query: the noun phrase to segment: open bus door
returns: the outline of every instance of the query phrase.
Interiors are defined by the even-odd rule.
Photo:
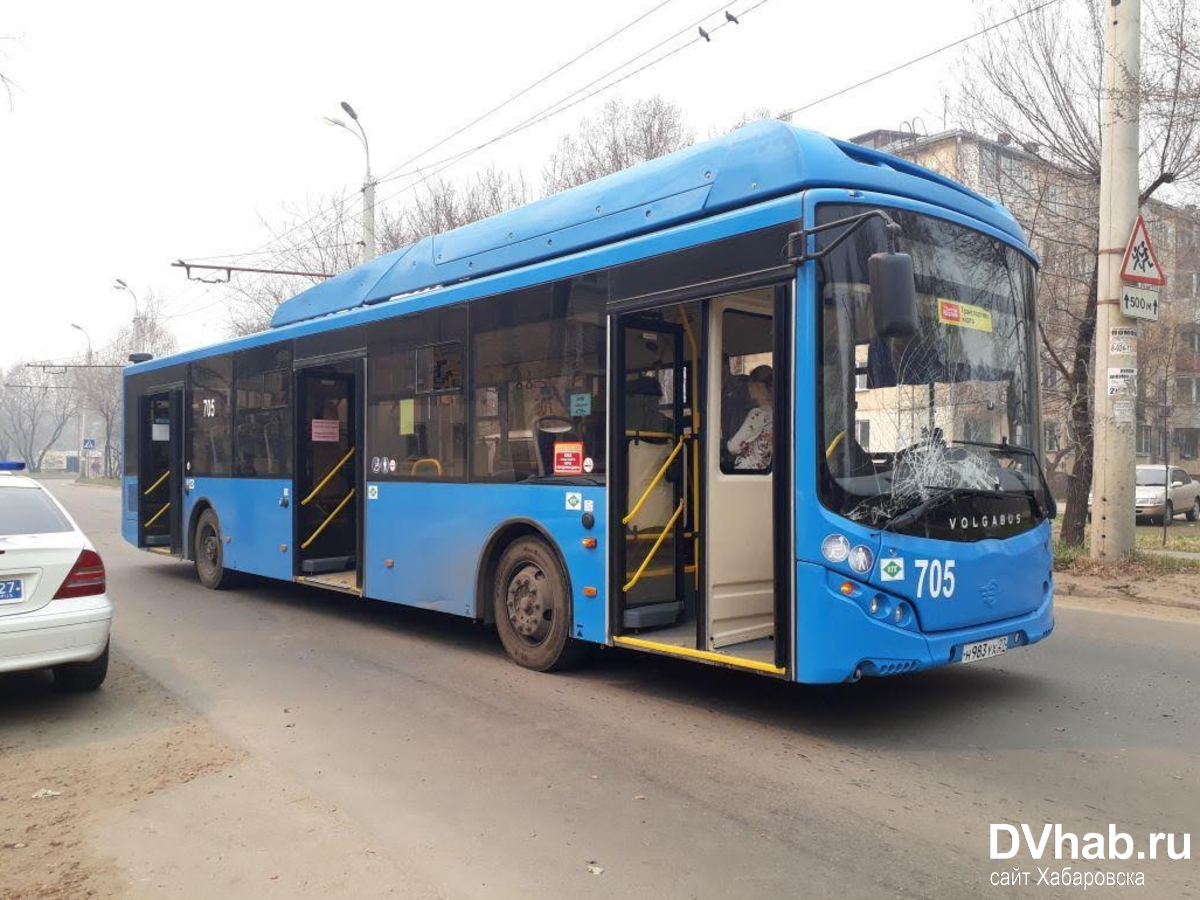
[[[162,553],[182,555],[182,457],[183,389],[180,385],[141,397],[139,413],[138,545]]]
[[[361,595],[363,564],[363,480],[362,453],[364,426],[365,360],[358,358],[296,370],[296,480],[294,514],[296,575],[300,580]]]
[[[616,315],[611,319],[613,350],[610,391],[614,410],[611,443],[612,636],[616,644],[785,675],[790,659],[791,550],[790,453],[791,402],[788,292],[781,284]]]

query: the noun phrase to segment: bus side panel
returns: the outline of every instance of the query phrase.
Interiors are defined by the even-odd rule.
[[[273,578],[291,580],[293,574],[292,551],[292,502],[286,507],[280,505],[280,498],[291,495],[292,479],[197,477],[190,480],[191,490],[184,494],[184,520],[188,529],[186,548],[190,547],[193,510],[199,502],[206,502],[212,506],[219,518],[222,535],[226,540],[224,547],[224,565],[233,570]]]
[[[463,615],[482,617],[485,611],[476,607],[476,581],[481,555],[489,539],[503,523],[517,519],[532,522],[549,534],[563,556],[573,594],[574,615],[573,636],[598,643],[606,641],[605,560],[605,501],[603,488],[573,486],[456,484],[413,482],[369,484],[366,505],[365,595],[373,598]],[[595,524],[589,531],[582,524],[583,502],[592,501]],[[589,550],[581,543],[585,537],[596,537],[599,546]],[[596,597],[584,597],[583,587],[596,587]]]
[[[137,476],[123,476],[122,481],[122,498],[121,529],[123,538],[135,547],[138,545],[138,512],[139,506],[138,499],[139,484]]]

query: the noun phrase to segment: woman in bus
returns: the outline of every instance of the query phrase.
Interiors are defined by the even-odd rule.
[[[760,365],[751,372],[748,385],[750,397],[755,405],[747,414],[741,426],[727,443],[727,449],[734,457],[734,470],[767,471],[771,468],[773,436],[773,371],[770,365]]]

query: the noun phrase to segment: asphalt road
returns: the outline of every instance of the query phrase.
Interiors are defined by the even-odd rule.
[[[173,798],[169,792],[101,841],[104,851],[155,881],[161,894],[259,895],[278,849],[302,804],[308,833],[328,833],[328,847],[357,847],[374,859],[370,882],[341,886],[359,893],[384,884],[402,895],[478,896],[799,897],[954,896],[991,891],[990,873],[1047,866],[1047,862],[989,860],[988,823],[1058,823],[1080,835],[1115,825],[1141,842],[1150,831],[1200,833],[1200,702],[1200,625],[1152,618],[1063,608],[1051,640],[993,661],[913,676],[828,688],[806,687],[624,651],[606,651],[589,669],[558,675],[528,673],[507,661],[493,632],[466,622],[297,586],[262,584],[223,593],[201,589],[188,565],[128,548],[116,533],[118,493],[64,484],[54,487],[106,558],[116,613],[114,647],[130,669],[118,667],[104,692],[132,672],[148,677],[200,716],[253,767],[232,792],[201,779]],[[1146,873],[1140,896],[1197,896],[1196,861],[1054,864]],[[0,705],[0,729],[39,703],[39,689],[31,688]],[[321,841],[303,853],[303,865],[320,868]],[[1041,887],[1038,896],[1080,894]]]

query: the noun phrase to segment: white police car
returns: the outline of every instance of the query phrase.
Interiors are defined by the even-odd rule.
[[[58,689],[73,691],[97,689],[107,675],[112,607],[106,595],[106,577],[102,559],[60,503],[36,481],[17,474],[24,464],[0,462],[0,673],[51,667]]]

